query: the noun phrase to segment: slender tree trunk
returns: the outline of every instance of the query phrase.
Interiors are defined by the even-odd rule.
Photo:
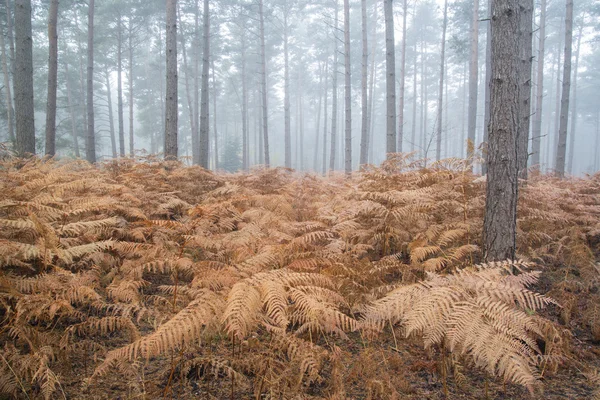
[[[374,98],[375,76],[375,51],[371,51],[371,63],[370,67],[369,90],[368,119],[369,152],[368,153],[368,162],[373,164],[373,154],[374,130],[373,125],[374,120],[373,116],[374,110]],[[370,25],[372,26],[371,33],[371,49],[377,49],[377,24],[378,8],[376,3],[374,10],[374,16],[372,20],[376,22]]]
[[[270,166],[269,141],[268,138],[269,133],[268,130],[268,104],[267,81],[266,51],[265,46],[264,12],[263,9],[263,0],[259,0],[259,9],[260,31],[260,43],[261,65],[261,79],[263,123],[263,129],[264,163],[268,169]]]
[[[15,51],[15,40],[13,32],[13,19],[11,15],[11,0],[6,0],[7,26],[7,35],[9,47],[10,55],[10,71],[14,78],[16,58]]]
[[[395,83],[396,85],[395,72],[395,47],[394,32],[393,9],[393,0],[384,0],[385,23],[386,37],[386,153],[390,154],[396,152],[396,102]]]
[[[283,14],[284,22],[284,39],[283,43],[284,47],[284,128],[285,150],[285,167],[290,169],[292,165],[291,156],[291,127],[290,104],[289,60],[288,39],[288,11],[286,7]]]
[[[85,133],[82,137],[86,139],[88,125],[87,104],[87,95],[85,75],[84,71],[85,69],[84,65],[85,61],[84,55],[85,51],[83,47],[81,36],[78,32],[82,32],[79,26],[78,15],[76,12],[74,15],[75,28],[78,33],[77,38],[77,44],[79,59],[79,78],[80,92],[81,96],[79,100],[81,107],[81,114],[83,118],[83,129]],[[85,146],[85,140],[84,143]]]
[[[117,102],[118,124],[119,146],[119,154],[121,157],[125,156],[124,120],[123,100],[122,77],[123,70],[122,63],[122,46],[123,42],[121,13],[118,14],[117,29]]]
[[[468,151],[467,157],[472,159],[475,145],[476,135],[477,102],[478,86],[478,48],[479,14],[479,0],[474,0],[471,25],[471,56],[469,66],[469,95],[468,118],[468,139],[471,143],[467,145]]]
[[[366,0],[361,0],[362,42],[362,54],[361,77],[361,136],[360,159],[360,164],[368,164],[368,159],[369,140],[368,131],[368,94],[367,90],[368,54],[367,31],[367,21]]]
[[[550,147],[548,151],[548,166],[553,165],[556,172],[556,158],[551,161],[551,155],[553,152],[555,157],[556,153],[559,135],[560,125],[561,92],[561,52],[563,49],[563,40],[566,33],[562,30],[565,26],[564,20],[562,21],[559,36],[559,43],[556,50],[556,74],[555,97],[554,127],[554,136],[552,139],[552,143],[549,144]]]
[[[133,24],[131,16],[129,19],[128,39],[129,65],[129,73],[128,81],[129,87],[129,130],[129,153],[131,157],[134,157],[134,91],[133,58],[134,54],[133,47]]]
[[[18,155],[23,156],[30,154],[35,154],[34,102],[33,93],[32,29],[31,24],[31,0],[15,0],[15,30],[16,52],[14,80],[15,98],[16,142],[15,148]]]
[[[161,77],[159,80],[160,104],[161,122],[161,126],[164,127],[166,126],[166,121],[165,96],[164,79],[165,75],[163,67],[163,61],[164,59],[162,51],[163,48],[162,31],[160,24],[159,23],[158,30],[158,35],[159,57],[159,76]],[[162,142],[164,145],[164,133],[162,138],[156,140],[157,144],[156,152],[159,153],[158,143]],[[156,134],[158,135],[158,130]]]
[[[351,107],[351,81],[350,40],[350,11],[349,0],[344,0],[344,37],[345,49],[344,53],[345,67],[345,172],[348,176],[352,171],[352,146]],[[394,122],[394,130],[395,128],[395,120]]]
[[[487,8],[489,19],[487,22],[486,43],[486,56],[485,91],[485,105],[484,116],[483,139],[483,157],[484,161],[482,167],[482,174],[487,175],[488,146],[489,136],[489,124],[491,116],[490,114],[491,106],[491,89],[490,91],[491,80],[491,4],[492,0],[488,0]]]
[[[94,115],[94,93],[93,86],[94,56],[94,0],[89,0],[88,5],[88,35],[87,58],[87,117],[88,119],[86,141],[86,158],[88,162],[92,163],[96,162]]]
[[[325,72],[324,95],[324,123],[323,134],[322,169],[322,173],[325,177],[327,170],[327,145],[328,123],[328,79],[329,69],[328,71],[329,63],[329,59],[327,59],[325,65]]]
[[[399,94],[398,117],[397,152],[403,152],[404,128],[404,115],[405,93],[406,67],[406,47],[407,25],[408,4],[408,0],[403,0],[403,28],[401,50],[401,59],[400,82]]]
[[[334,19],[335,19],[334,32],[334,56],[332,72],[332,119],[331,144],[330,163],[329,170],[333,172],[335,168],[336,152],[337,121],[337,111],[338,97],[337,93],[338,71],[338,40],[337,36],[338,30],[338,12],[339,14],[338,0],[334,0],[335,4]]]
[[[193,50],[194,62],[193,85],[193,108],[192,117],[193,121],[192,128],[192,156],[194,164],[199,165],[200,163],[199,133],[200,115],[200,86],[199,79],[200,49],[200,37],[199,14],[199,0],[195,0],[194,15],[194,31]],[[182,46],[182,50],[185,51],[185,46]]]
[[[571,110],[571,122],[569,144],[569,154],[567,170],[569,174],[572,174],[573,160],[574,156],[575,138],[577,122],[577,83],[579,60],[581,42],[582,32],[584,24],[583,20],[579,28],[577,43],[577,48],[575,56],[575,63],[573,75],[573,94],[573,98]]]
[[[413,98],[412,111],[411,134],[411,152],[415,152],[417,145],[416,140],[417,140],[416,136],[417,124],[416,126],[417,118],[417,109],[418,87],[418,58],[419,54],[418,49],[418,42],[415,34],[414,54],[413,65]],[[415,15],[416,13],[416,4],[415,6]]]
[[[249,171],[249,143],[248,120],[248,92],[246,78],[246,35],[245,22],[244,24],[241,37],[241,64],[242,104],[242,117],[243,151],[243,167],[244,171]],[[216,131],[215,136],[216,138]]]
[[[110,75],[110,70],[106,70],[106,75],[107,100],[108,107],[109,121],[110,136],[111,142],[112,158],[117,158],[117,153],[115,133],[113,115],[112,98],[111,94]]]
[[[442,137],[443,99],[444,82],[445,64],[445,45],[446,39],[447,17],[447,0],[445,0],[444,5],[443,22],[442,33],[440,71],[438,102],[437,117],[437,136],[436,159],[438,162],[441,158]]]
[[[8,134],[8,138],[10,142],[14,143],[15,139],[14,128],[14,110],[13,105],[12,92],[10,82],[10,73],[9,68],[8,57],[5,44],[4,34],[0,34],[0,46],[2,54],[2,64],[4,81],[4,85],[6,89],[7,120]]]
[[[320,124],[322,108],[323,90],[323,66],[319,61],[319,97],[317,109],[317,114],[315,130],[315,139],[313,170],[316,174],[318,170],[319,152],[319,144]]]
[[[304,155],[304,129],[303,106],[304,102],[303,101],[303,94],[302,90],[303,86],[303,82],[302,67],[299,72],[298,83],[299,81],[298,96],[298,104],[299,110],[298,108],[299,116],[298,120],[299,122],[299,141],[300,163],[300,170],[303,171],[305,170],[304,163],[305,158]]]
[[[488,173],[483,235],[484,257],[486,261],[514,259],[516,248],[516,216],[518,192],[517,141],[519,106],[518,102],[519,80],[518,26],[519,22],[518,0],[492,0],[492,62],[491,113],[489,139]]]
[[[178,143],[177,139],[178,127],[178,102],[177,83],[178,79],[177,72],[177,27],[176,16],[177,0],[167,0],[166,9],[166,94],[165,137],[164,154],[166,159],[176,159],[178,155]]]
[[[72,137],[75,156],[76,158],[80,158],[80,153],[78,139],[78,135],[76,129],[76,123],[74,109],[72,103],[72,94],[69,76],[68,62],[64,62],[65,74],[65,78],[67,93],[68,106],[70,115],[71,123]]]
[[[520,60],[519,69],[519,80],[520,84],[519,93],[519,128],[517,136],[517,161],[519,173],[522,178],[527,178],[528,149],[531,108],[532,42],[532,27],[533,9],[534,5],[533,0],[519,0],[519,56]]]
[[[217,117],[217,86],[216,82],[215,71],[214,58],[212,58],[211,61],[212,78],[213,94],[213,125],[214,147],[214,154],[215,168],[216,170],[219,162],[218,147]]]
[[[571,71],[572,43],[573,15],[573,0],[567,0],[566,6],[565,29],[564,65],[563,69],[562,92],[561,99],[560,120],[558,141],[556,163],[556,172],[559,178],[563,178],[565,173],[565,163],[568,119],[570,95]]]
[[[541,0],[540,7],[539,38],[537,63],[536,86],[536,103],[535,112],[533,116],[532,141],[532,164],[539,172],[540,166],[540,161],[542,126],[542,116],[544,92],[544,64],[545,48],[546,10],[546,0]]]
[[[209,95],[208,88],[209,75],[210,39],[210,29],[209,6],[209,0],[204,0],[203,17],[203,49],[201,95],[200,128],[200,139],[199,143],[200,147],[200,165],[204,168],[208,169],[209,153]]]
[[[48,15],[48,35],[49,47],[47,91],[46,118],[45,137],[46,137],[45,150],[46,155],[54,156],[56,151],[56,111],[58,64],[58,33],[57,29],[58,9],[58,0],[51,0]]]

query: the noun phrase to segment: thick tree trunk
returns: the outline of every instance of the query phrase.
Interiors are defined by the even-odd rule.
[[[395,86],[396,82],[395,75],[395,47],[394,32],[393,9],[393,4],[392,0],[384,0],[386,42],[386,154],[396,153],[396,104],[396,99]]]
[[[519,84],[518,24],[519,20],[518,0],[492,0],[492,58],[491,113],[489,137],[488,173],[483,235],[484,257],[486,261],[514,259],[516,248],[516,216],[518,192],[517,141],[519,106],[518,102]]]
[[[209,0],[204,0],[203,15],[203,48],[202,71],[201,94],[200,129],[200,135],[199,140],[200,150],[199,154],[200,158],[200,166],[207,169],[209,168],[208,162],[209,162],[209,89],[208,85],[209,81],[210,55],[210,27],[209,4]]]
[[[129,153],[131,157],[134,157],[134,91],[133,58],[134,54],[133,47],[133,24],[131,16],[129,19],[128,40],[129,70],[128,74],[129,96],[129,146]]]
[[[541,0],[540,9],[539,36],[538,49],[536,83],[536,101],[535,112],[533,116],[532,139],[532,161],[531,163],[539,172],[540,168],[540,161],[542,125],[542,116],[544,92],[544,64],[545,48],[546,10],[546,0]]]
[[[573,0],[567,0],[566,8],[565,27],[564,65],[563,70],[562,89],[560,115],[559,133],[557,150],[556,165],[555,169],[558,177],[563,179],[565,172],[565,163],[567,135],[568,119],[570,95],[571,77],[572,38],[573,20]]]
[[[125,156],[124,120],[122,84],[122,43],[123,41],[121,16],[119,12],[117,24],[117,102],[118,124],[119,148],[119,154],[121,157]]]
[[[72,94],[70,81],[69,76],[68,62],[64,62],[65,74],[65,78],[67,93],[67,99],[71,122],[71,131],[72,137],[75,156],[76,158],[80,158],[80,153],[78,139],[78,135],[76,129],[76,123],[74,109],[72,103]]]
[[[334,55],[332,73],[332,120],[331,143],[330,161],[329,170],[333,172],[335,168],[336,152],[337,121],[337,111],[338,97],[337,93],[338,71],[338,40],[337,36],[338,30],[338,12],[339,14],[338,0],[334,0],[335,4],[334,19],[335,19],[334,32]]]
[[[45,151],[46,155],[54,156],[56,151],[55,140],[56,142],[56,111],[57,87],[58,65],[58,34],[57,29],[58,7],[58,0],[51,0],[48,15],[48,35],[49,45],[47,98],[46,111],[46,117],[45,138],[46,136]]]
[[[113,158],[117,158],[117,153],[115,133],[113,115],[112,98],[111,94],[110,75],[110,70],[107,70],[105,75],[106,75],[107,102],[108,108],[109,120],[109,124],[111,144],[112,156]]]
[[[12,92],[10,82],[10,73],[9,69],[8,56],[6,50],[4,35],[0,33],[0,49],[2,53],[2,63],[4,83],[6,90],[7,121],[8,133],[8,138],[10,142],[14,143],[15,139],[14,128],[14,110],[13,105]]]
[[[445,64],[445,48],[446,40],[447,18],[447,0],[445,0],[444,5],[443,21],[442,34],[440,62],[440,71],[439,86],[438,101],[436,133],[437,138],[436,155],[436,161],[440,161],[441,157],[442,138],[443,98],[444,82]]]
[[[467,146],[468,151],[467,158],[473,158],[473,149],[475,148],[476,132],[477,106],[478,84],[478,48],[479,14],[479,0],[473,0],[473,7],[471,25],[471,48],[469,68],[469,95],[468,118],[468,139],[470,143]]]
[[[165,159],[177,159],[178,153],[178,143],[177,139],[178,129],[178,98],[177,83],[178,79],[177,72],[177,27],[176,16],[177,0],[167,0],[166,9],[166,87],[165,138],[164,153]]]
[[[366,0],[361,0],[362,49],[361,80],[361,134],[360,157],[360,164],[368,164],[368,158],[369,140],[368,133],[368,95],[367,88],[368,54],[367,31],[367,21]]]
[[[33,97],[33,73],[31,11],[31,0],[15,0],[15,31],[16,53],[14,78],[16,133],[16,141],[15,150],[19,156],[24,156],[28,154],[35,154],[34,98]]]
[[[527,171],[528,151],[531,109],[531,97],[532,41],[532,27],[533,9],[534,5],[533,0],[519,0],[519,56],[520,60],[519,69],[519,80],[520,84],[519,91],[519,128],[517,136],[517,160],[519,175],[523,178],[527,178]]]
[[[292,168],[291,153],[291,126],[290,103],[289,61],[288,38],[288,11],[286,7],[283,17],[284,21],[283,34],[284,39],[283,43],[284,47],[284,140],[285,138],[284,164],[286,168]]]
[[[348,176],[352,171],[352,142],[351,137],[352,133],[351,120],[351,81],[350,40],[350,11],[349,0],[344,0],[344,37],[345,49],[344,53],[345,67],[345,172]]]
[[[408,0],[403,0],[403,28],[401,50],[401,59],[400,82],[399,95],[398,116],[397,148],[396,149],[397,152],[403,152],[404,128],[404,115],[405,93],[406,67],[406,48],[407,24],[408,4]]]
[[[266,51],[265,46],[264,12],[263,7],[263,0],[259,0],[260,39],[261,72],[261,80],[263,121],[263,137],[264,159],[264,164],[268,169],[270,166],[269,141],[268,137],[269,133],[268,128],[268,104],[267,81]]]
[[[86,103],[87,107],[87,120],[88,118],[86,141],[86,160],[91,163],[96,163],[95,134],[94,105],[93,75],[94,67],[94,0],[89,0],[88,7],[88,34],[87,57],[87,99]]]
[[[575,62],[573,74],[573,82],[572,89],[573,93],[572,97],[571,118],[570,134],[569,143],[569,153],[567,171],[570,174],[572,174],[575,142],[577,122],[577,83],[579,60],[581,41],[583,27],[584,23],[582,22],[579,27],[578,37],[577,42],[577,48],[575,56]]]

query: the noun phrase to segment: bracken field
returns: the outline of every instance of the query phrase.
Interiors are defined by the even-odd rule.
[[[338,174],[326,178],[282,169],[256,169],[246,174],[217,174],[171,161],[123,159],[94,166],[81,161],[6,159],[0,165],[0,399],[401,399],[600,399],[600,175],[560,180],[547,176],[533,176],[520,187],[517,245],[520,259],[484,264],[480,247],[486,182],[463,160],[446,160],[426,167],[400,154],[378,167],[370,166],[348,178]]]

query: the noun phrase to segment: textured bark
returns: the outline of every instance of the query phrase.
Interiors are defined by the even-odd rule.
[[[48,15],[48,34],[49,50],[48,67],[46,117],[45,135],[46,139],[45,148],[45,154],[54,156],[56,151],[55,143],[56,139],[56,111],[58,64],[58,34],[57,29],[58,7],[58,0],[51,0]]]
[[[263,7],[263,0],[259,0],[260,39],[261,72],[262,109],[263,127],[262,126],[264,157],[264,164],[268,169],[270,165],[269,142],[268,137],[269,133],[268,128],[268,104],[267,81],[266,51],[265,46],[264,12]]]
[[[345,172],[348,176],[352,171],[352,143],[351,139],[352,135],[351,118],[351,80],[350,39],[350,11],[349,0],[344,0],[344,45],[345,75],[345,157]]]
[[[489,136],[490,108],[490,102],[491,66],[491,16],[490,14],[490,19],[487,23],[485,66],[486,64],[485,83],[485,101],[483,135],[483,145],[482,143],[483,157],[484,161],[482,167],[482,174],[487,175],[488,146]],[[488,13],[491,14],[491,1],[493,0],[488,0]]]
[[[4,82],[4,86],[6,89],[7,121],[8,131],[8,137],[9,141],[14,143],[15,139],[14,128],[14,110],[13,105],[12,92],[10,82],[10,75],[8,57],[6,50],[5,39],[3,34],[0,34],[0,49],[2,53],[2,65]]]
[[[209,0],[204,0],[203,15],[203,48],[202,69],[201,92],[200,119],[200,133],[199,140],[200,150],[199,154],[200,166],[207,169],[209,168],[209,95],[209,87],[210,49],[210,25],[209,4]]]
[[[177,139],[178,129],[178,98],[177,83],[178,79],[177,72],[177,27],[176,16],[177,0],[167,0],[166,9],[166,70],[165,133],[164,155],[166,159],[176,159],[178,155],[178,143]]]
[[[546,0],[541,0],[540,8],[539,36],[537,62],[536,66],[537,70],[536,77],[536,101],[535,112],[533,116],[532,137],[532,161],[531,163],[538,171],[540,167],[540,161],[542,125],[542,116],[544,93],[544,64],[545,48],[546,10]]]
[[[572,41],[573,19],[573,0],[567,0],[566,8],[565,27],[565,36],[564,59],[562,86],[560,117],[559,131],[555,171],[558,177],[563,178],[565,173],[565,163],[569,106],[570,97],[571,75]]]
[[[584,24],[582,22],[579,27],[577,42],[577,47],[575,57],[575,63],[573,72],[572,97],[571,116],[571,120],[569,142],[569,149],[567,169],[568,174],[572,174],[575,142],[577,122],[577,82],[580,52],[582,33]]]
[[[87,107],[87,123],[86,146],[86,158],[89,163],[96,163],[95,134],[94,103],[93,73],[94,69],[94,0],[89,0],[88,7],[88,32],[87,55],[87,99],[86,103]]]
[[[477,100],[478,90],[478,40],[479,18],[479,0],[474,0],[473,5],[473,9],[471,25],[471,56],[469,66],[469,94],[468,117],[468,129],[467,127],[468,139],[471,145],[467,145],[468,151],[467,157],[469,158],[473,157],[472,149],[474,149],[476,137]]]
[[[443,99],[445,64],[445,52],[447,21],[447,9],[448,7],[447,0],[445,0],[444,5],[441,48],[440,63],[440,70],[439,87],[438,100],[436,134],[437,139],[436,154],[436,159],[438,162],[441,158],[442,137]]]
[[[367,90],[368,54],[367,31],[367,23],[366,0],[361,0],[361,17],[362,39],[362,53],[361,76],[361,134],[360,157],[360,164],[366,164],[368,160],[369,139],[368,134],[368,94]]]
[[[518,103],[519,83],[518,78],[519,64],[518,41],[518,0],[492,0],[492,57],[491,70],[492,76],[491,93],[491,114],[489,132],[489,149],[487,186],[483,236],[484,256],[486,261],[514,259],[516,248],[516,217],[518,186],[517,150],[516,145],[518,127],[519,107]]]
[[[111,71],[107,70],[105,75],[106,81],[107,96],[107,100],[109,119],[109,124],[111,144],[112,156],[113,158],[117,158],[117,153],[115,133],[113,115],[113,111],[111,91],[110,76],[110,72]]]
[[[398,124],[397,141],[397,152],[403,152],[404,128],[404,115],[405,93],[406,67],[406,48],[407,24],[408,4],[408,0],[403,0],[403,28],[401,50],[401,57],[400,82],[399,93],[399,99],[397,119]]]
[[[395,86],[396,82],[395,75],[395,46],[394,33],[393,10],[393,4],[392,0],[384,0],[386,47],[386,154],[396,153],[396,104],[396,99]]]
[[[15,31],[16,53],[14,79],[15,105],[16,137],[15,150],[19,156],[24,156],[28,154],[35,154],[34,98],[33,97],[33,72],[32,49],[31,0],[15,0]]]
[[[338,97],[337,93],[338,85],[338,42],[337,38],[338,26],[338,15],[339,13],[338,0],[334,0],[335,4],[334,19],[334,53],[332,73],[332,121],[331,142],[331,146],[329,170],[333,172],[335,168],[336,152],[337,121],[337,111]]]
[[[70,115],[71,123],[71,131],[72,137],[75,156],[76,158],[80,158],[80,153],[78,139],[78,135],[76,129],[76,125],[74,109],[73,107],[71,86],[69,78],[69,74],[68,63],[66,62],[64,63],[65,73],[65,78],[67,93],[68,106]]]
[[[533,9],[534,5],[533,0],[519,0],[519,43],[518,43],[520,55],[519,74],[519,128],[517,136],[517,160],[520,177],[527,178],[528,145],[529,143],[530,118],[531,112],[531,95],[532,43],[532,27]]]
[[[284,47],[284,137],[285,141],[284,158],[285,168],[292,168],[291,153],[291,126],[290,103],[289,60],[288,37],[288,11],[286,7],[283,13],[284,29],[283,35],[284,39],[283,43]]]

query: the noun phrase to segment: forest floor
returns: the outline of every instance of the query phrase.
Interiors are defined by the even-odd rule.
[[[218,174],[168,161],[123,159],[93,167],[85,162],[7,159],[0,167],[0,399],[250,399],[600,399],[600,175],[559,180],[549,176],[532,176],[520,189],[517,244],[520,260],[482,265],[481,242],[486,180],[472,174],[465,160],[446,160],[423,169],[420,163],[400,155],[378,167],[370,166],[348,178],[337,174],[326,178],[282,169],[257,169],[245,174]]]

